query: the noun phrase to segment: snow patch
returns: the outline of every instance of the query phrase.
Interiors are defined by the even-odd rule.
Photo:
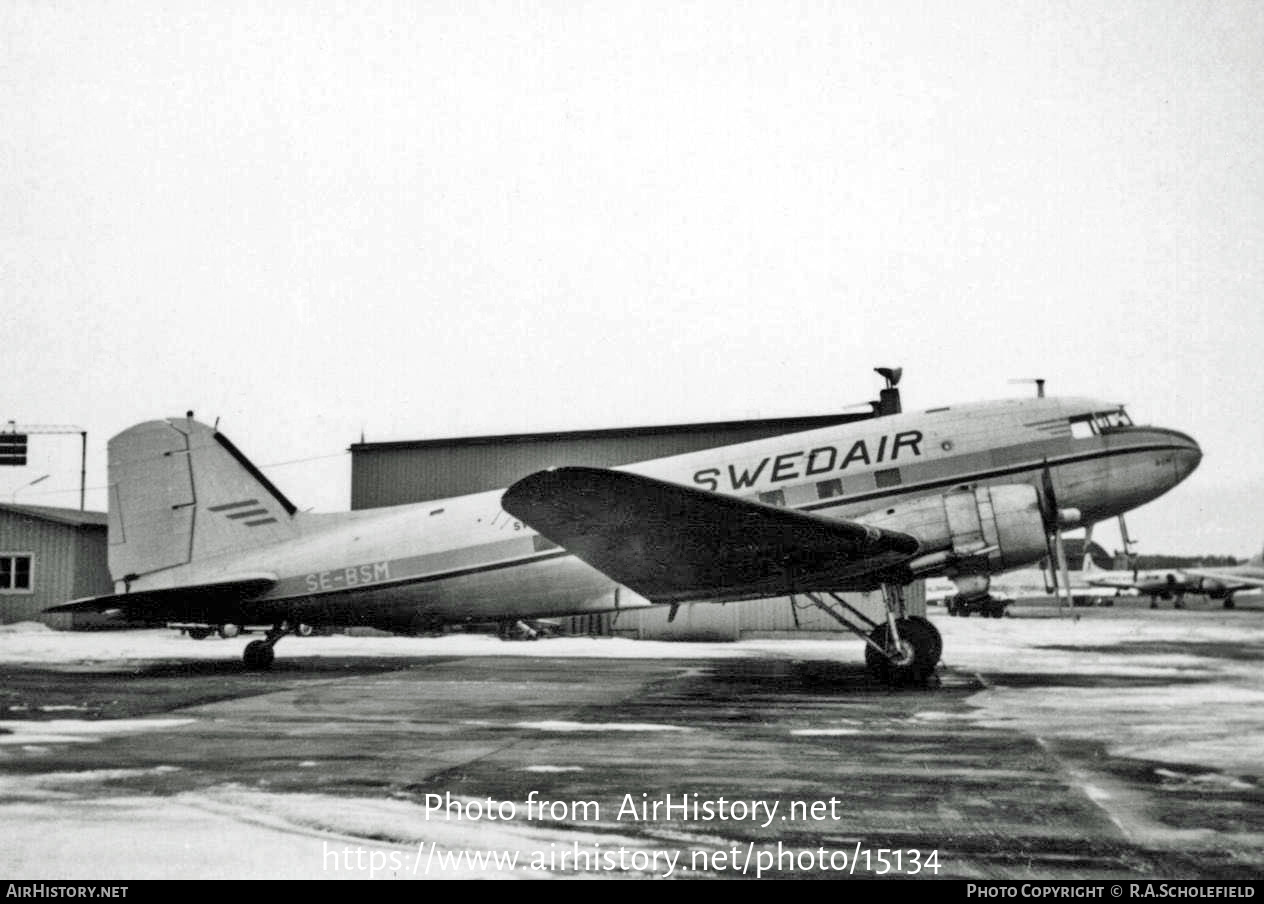
[[[108,735],[173,729],[192,723],[194,719],[154,719],[78,720],[55,719],[44,721],[0,721],[0,745],[15,745],[77,743],[93,743]]]
[[[514,723],[515,727],[554,732],[616,731],[629,732],[660,732],[692,731],[692,728],[650,723],[585,723],[557,720],[547,720],[536,722],[522,722]]]

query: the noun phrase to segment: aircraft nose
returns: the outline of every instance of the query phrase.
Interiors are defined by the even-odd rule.
[[[1202,460],[1203,454],[1197,442],[1189,437],[1188,444],[1175,453],[1174,459],[1176,478],[1177,483],[1182,481],[1194,471]]]

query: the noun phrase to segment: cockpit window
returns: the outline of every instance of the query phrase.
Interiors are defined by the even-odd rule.
[[[1069,419],[1073,438],[1080,439],[1102,434],[1133,426],[1131,419],[1122,407],[1116,410],[1076,416]]]
[[[1114,411],[1099,413],[1095,415],[1095,421],[1100,432],[1108,432],[1115,429],[1132,426],[1132,422],[1124,410],[1121,408]]]

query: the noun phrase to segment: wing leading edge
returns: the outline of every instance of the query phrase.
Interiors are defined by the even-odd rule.
[[[614,580],[657,603],[747,599],[813,591],[871,590],[879,584],[877,574],[908,561],[919,550],[918,540],[907,534],[848,521],[827,518],[742,500],[631,473],[596,468],[567,467],[534,473],[512,485],[502,496],[502,508]]]

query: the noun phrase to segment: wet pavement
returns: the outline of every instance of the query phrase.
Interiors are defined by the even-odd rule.
[[[191,876],[422,877],[426,875],[869,876],[882,872],[945,877],[1258,877],[1264,864],[1264,788],[1258,771],[1163,752],[1164,745],[1216,740],[1205,700],[1219,698],[1246,723],[1230,729],[1251,746],[1263,723],[1250,673],[1261,661],[1233,632],[1171,630],[1134,638],[1119,612],[1080,644],[1075,626],[944,620],[947,663],[934,690],[890,690],[868,680],[855,643],[765,641],[726,645],[726,658],[573,658],[547,655],[569,640],[546,641],[508,656],[442,654],[442,642],[414,660],[368,655],[306,656],[297,641],[268,675],[246,673],[235,659],[0,663],[0,819],[7,828],[0,873],[31,878]],[[519,855],[512,865],[444,859],[459,851]],[[1007,645],[1031,656],[1000,658]]]

